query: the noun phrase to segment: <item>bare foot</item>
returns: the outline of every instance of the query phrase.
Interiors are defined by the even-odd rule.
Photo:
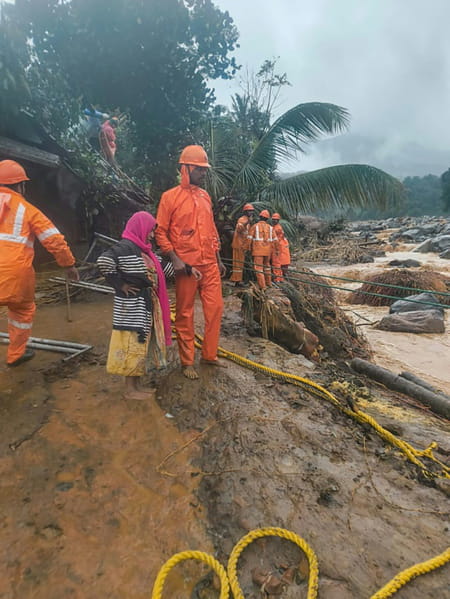
[[[229,366],[222,361],[218,359],[212,360],[207,360],[201,357],[200,362],[200,363],[204,365],[208,365],[222,368],[226,368]]]
[[[146,391],[134,389],[133,390],[129,390],[124,393],[124,399],[129,400],[150,400],[154,398],[155,396],[155,390],[150,390]]]
[[[194,367],[190,365],[188,366],[183,367],[182,371],[184,376],[190,380],[194,380],[199,378],[199,376],[197,372],[194,368]]]

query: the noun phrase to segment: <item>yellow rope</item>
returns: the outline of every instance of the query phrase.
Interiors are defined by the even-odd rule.
[[[306,541],[296,534],[285,529],[274,527],[255,529],[243,537],[232,549],[227,566],[228,574],[220,563],[211,555],[198,551],[185,551],[174,555],[165,563],[159,572],[154,584],[151,599],[162,599],[162,592],[165,581],[172,568],[182,561],[190,559],[195,559],[203,562],[210,566],[219,577],[221,584],[220,599],[228,599],[231,587],[234,599],[245,599],[237,577],[237,566],[239,558],[247,546],[257,539],[269,536],[277,536],[288,540],[296,544],[306,554],[309,564],[309,575],[307,599],[317,599],[318,593],[318,562],[316,554]],[[386,599],[390,597],[415,577],[428,573],[444,565],[450,561],[450,547],[442,553],[424,562],[415,565],[399,573],[379,591],[372,595],[370,599]]]
[[[264,528],[254,530],[245,535],[234,547],[230,555],[227,568],[230,586],[233,593],[234,599],[245,599],[238,581],[237,572],[237,563],[240,556],[244,549],[252,542],[256,539],[268,536],[277,536],[288,540],[298,545],[307,556],[309,564],[309,578],[307,599],[316,599],[318,591],[318,561],[315,553],[306,541],[293,532],[280,528]]]
[[[394,594],[402,587],[414,578],[420,575],[428,573],[444,565],[450,561],[450,548],[447,548],[443,553],[424,562],[415,565],[399,573],[387,584],[369,599],[386,599]]]
[[[408,443],[398,438],[389,431],[381,426],[373,417],[357,409],[352,409],[343,404],[338,398],[323,387],[313,381],[299,376],[286,373],[260,364],[247,359],[239,355],[219,347],[218,354],[220,356],[252,370],[261,372],[273,378],[287,382],[300,387],[322,399],[324,399],[332,403],[348,416],[363,424],[367,424],[373,428],[377,434],[387,442],[398,449],[413,463],[421,469],[425,476],[429,478],[439,477],[442,478],[450,478],[450,468],[443,463],[434,456],[432,450],[438,445],[433,442],[424,450],[418,450]],[[429,470],[426,466],[419,458],[424,456],[428,458],[440,466],[442,472],[436,473]],[[198,346],[200,346],[201,337],[197,334]]]
[[[164,583],[171,569],[183,560],[193,559],[201,561],[205,563],[213,569],[219,577],[221,585],[220,599],[228,599],[230,587],[226,571],[222,565],[212,556],[206,553],[198,551],[185,551],[173,555],[163,566],[159,572],[154,584],[152,595],[152,599],[161,599]]]

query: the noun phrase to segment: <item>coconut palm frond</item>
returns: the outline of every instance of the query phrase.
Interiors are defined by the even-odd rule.
[[[297,175],[283,180],[276,181],[264,189],[261,195],[261,200],[271,204],[273,208],[282,210],[285,215],[289,214],[291,218],[295,218],[299,212],[310,212],[325,209],[375,206],[381,208],[400,203],[404,195],[404,188],[398,180],[379,169],[366,165],[354,164],[335,166]]]
[[[323,135],[340,133],[348,127],[349,121],[349,115],[346,109],[333,104],[314,102],[299,104],[286,112],[275,121],[257,143],[251,153],[242,166],[233,187],[245,187],[249,185],[256,188],[262,178],[276,167],[278,161],[295,157],[298,152],[304,152],[306,145],[317,140]]]

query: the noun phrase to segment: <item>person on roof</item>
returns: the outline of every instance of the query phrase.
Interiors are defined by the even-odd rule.
[[[243,286],[242,280],[245,257],[245,253],[250,249],[250,241],[248,237],[251,221],[254,211],[252,204],[248,203],[243,206],[243,215],[237,221],[232,242],[233,258],[232,273],[229,281],[235,282],[235,286],[239,287]]]
[[[99,135],[100,146],[104,157],[112,166],[116,166],[115,154],[117,149],[116,140],[116,134],[115,130],[119,124],[119,120],[115,117],[113,117],[105,121],[101,127]]]
[[[49,252],[53,254],[59,266],[65,268],[69,279],[78,280],[78,272],[74,266],[75,260],[63,236],[54,225],[41,211],[25,200],[25,182],[30,180],[21,165],[11,160],[0,161],[0,305],[8,307],[8,322],[9,344],[7,354],[7,366],[17,366],[33,357],[35,352],[25,347],[30,336],[36,306],[34,301],[35,281],[35,274],[32,264],[34,256],[34,241],[36,237]]]
[[[281,282],[287,276],[288,268],[290,264],[290,257],[289,242],[286,237],[282,226],[279,222],[281,218],[278,213],[273,213],[272,218],[273,230],[278,241],[277,250],[272,253],[272,269],[275,282]]]
[[[108,119],[109,115],[96,110],[92,104],[89,104],[83,111],[84,118],[83,125],[86,135],[90,144],[95,150],[100,151],[100,147],[99,134],[101,129],[102,123]]]
[[[267,210],[262,210],[259,216],[259,221],[250,227],[249,236],[255,272],[258,285],[262,290],[271,286],[272,282],[271,277],[271,267],[270,262],[271,256],[274,251],[278,251],[278,243],[272,228],[268,222],[270,215]]]
[[[221,278],[226,271],[219,254],[219,237],[214,221],[211,199],[203,187],[207,171],[210,167],[206,153],[201,146],[191,145],[183,149],[179,160],[181,175],[181,184],[165,192],[161,198],[157,214],[158,227],[155,233],[155,238],[162,252],[171,258],[176,276],[176,315],[175,324],[179,352],[183,373],[188,379],[195,379],[199,377],[194,367],[194,300],[198,290],[201,299],[205,323],[201,363],[214,366],[224,366],[217,358],[223,304]]]

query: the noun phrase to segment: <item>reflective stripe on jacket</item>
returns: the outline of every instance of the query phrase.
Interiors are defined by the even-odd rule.
[[[251,252],[253,256],[270,256],[274,248],[274,243],[277,248],[278,246],[277,241],[271,225],[264,221],[260,221],[250,227],[249,234],[249,239],[251,242]]]
[[[39,210],[25,200],[23,196],[6,187],[0,187],[0,303],[17,303],[33,301],[35,277],[32,265],[34,254],[34,241],[36,237],[49,252],[53,254],[59,266],[64,267],[74,266],[75,260],[63,236],[49,219]]]
[[[211,199],[207,192],[198,186],[190,185],[186,188],[178,186],[166,192],[162,195],[157,214],[158,227],[155,232],[156,241],[163,253],[174,251],[182,261],[192,266],[206,265],[217,262],[216,252],[220,249],[219,236],[214,221]]]

